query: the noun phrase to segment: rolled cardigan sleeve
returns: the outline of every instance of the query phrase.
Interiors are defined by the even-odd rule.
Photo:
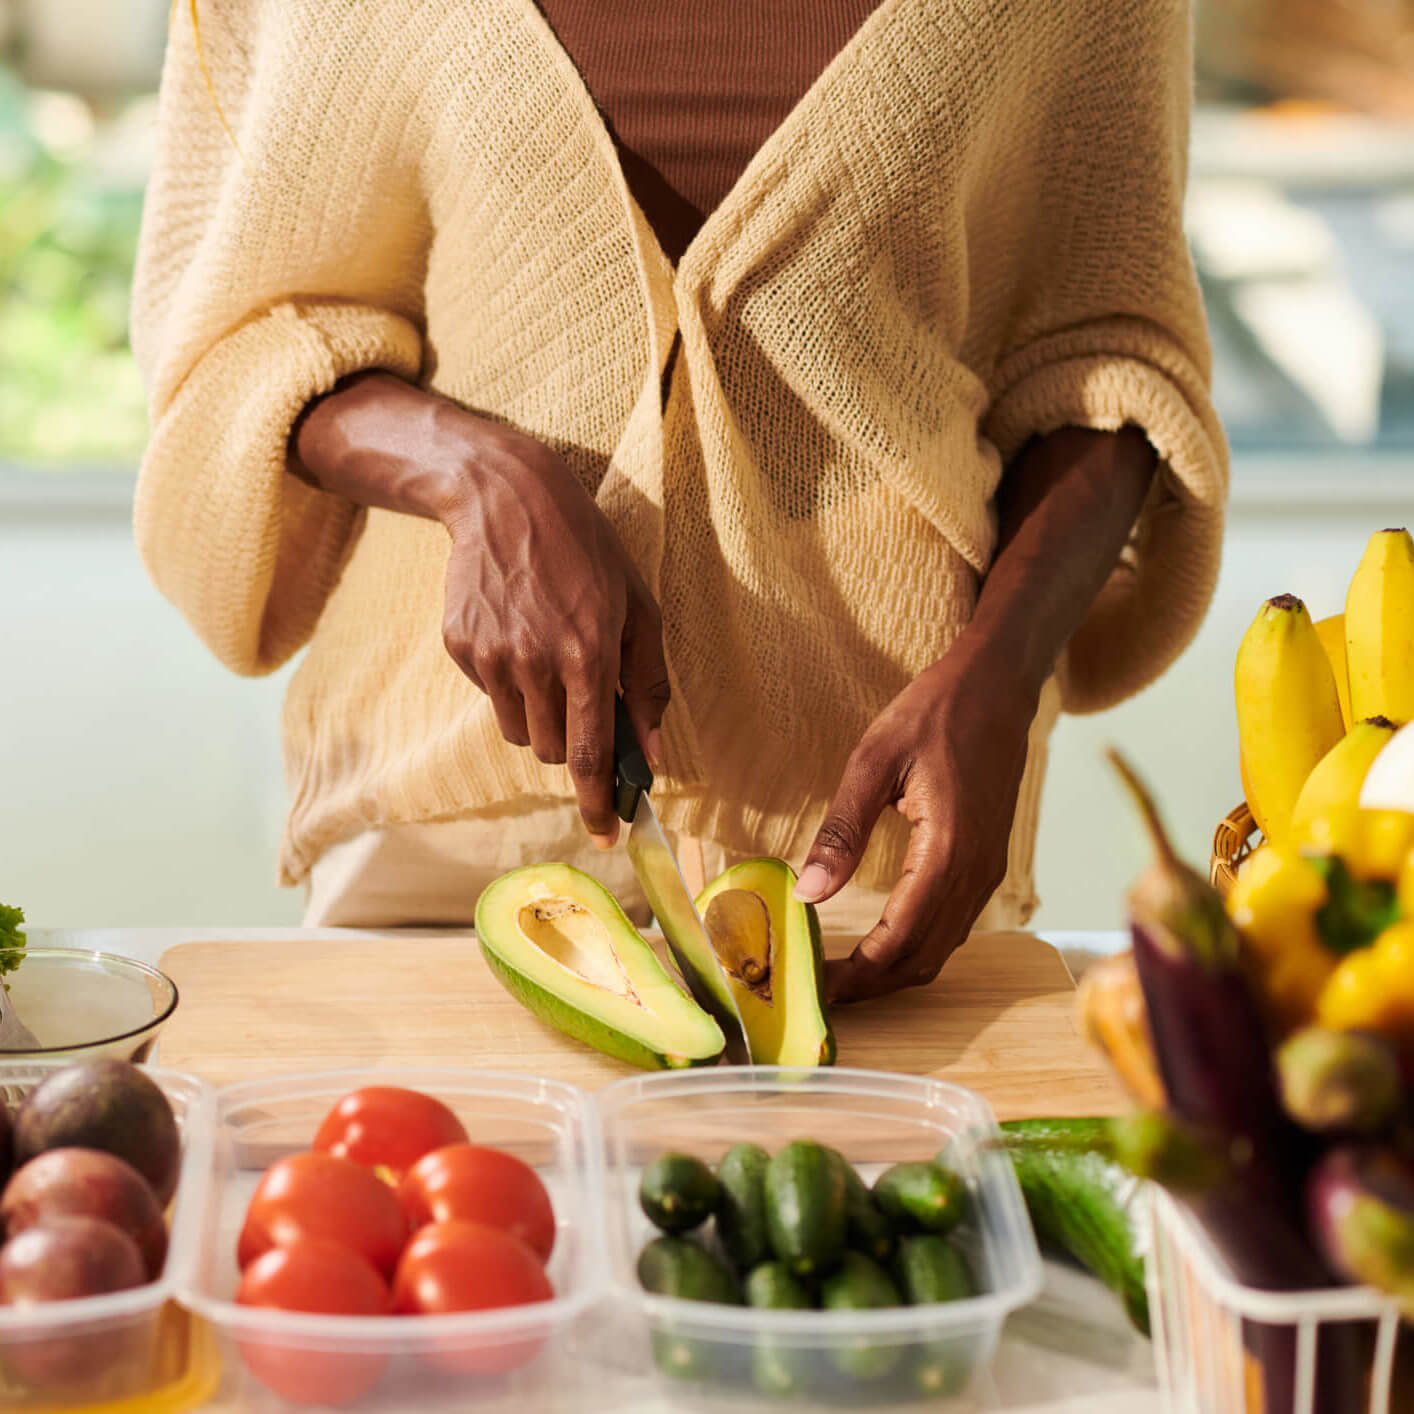
[[[1227,447],[1210,395],[1210,355],[1204,310],[1181,223],[1190,109],[1191,63],[1189,12],[1185,0],[1127,0],[1106,12],[1116,22],[1101,29],[1075,28],[1060,76],[1043,94],[1044,138],[1037,147],[1039,206],[1012,336],[989,381],[990,403],[982,429],[1007,467],[1030,439],[1070,425],[1111,431],[1137,425],[1159,455],[1159,472],[1120,561],[1058,664],[1064,708],[1072,713],[1101,710],[1137,692],[1164,671],[1195,636],[1217,582],[1228,485]]]
[[[161,87],[158,154],[144,213],[132,312],[132,345],[148,385],[151,431],[139,474],[133,519],[138,549],[150,576],[220,660],[238,673],[273,671],[307,641],[356,541],[362,512],[346,501],[310,487],[290,471],[289,437],[302,408],[352,372],[378,367],[414,379],[422,363],[420,247],[425,238],[419,203],[395,145],[397,132],[376,104],[338,129],[307,98],[319,77],[302,69],[301,7],[254,6],[231,0],[202,6],[201,43],[215,96],[206,86],[185,5],[175,11]],[[362,57],[354,34],[342,59],[357,64]]]

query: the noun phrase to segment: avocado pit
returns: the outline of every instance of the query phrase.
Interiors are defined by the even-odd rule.
[[[729,888],[715,895],[708,905],[703,921],[710,942],[725,970],[763,1000],[770,1001],[773,941],[770,911],[764,899],[752,890]]]

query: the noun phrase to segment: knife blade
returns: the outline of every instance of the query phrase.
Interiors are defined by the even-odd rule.
[[[615,789],[617,814],[630,826],[627,845],[629,859],[682,980],[695,1001],[716,1020],[725,1037],[727,1059],[734,1064],[751,1063],[749,1041],[728,978],[710,942],[688,888],[649,798],[653,777],[620,696],[615,699]]]

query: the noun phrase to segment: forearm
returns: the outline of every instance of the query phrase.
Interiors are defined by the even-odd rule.
[[[1142,507],[1158,463],[1145,435],[1131,427],[1115,434],[1066,427],[1028,444],[1008,470],[999,493],[999,549],[981,589],[975,614],[963,636],[968,646],[999,665],[1025,691],[1037,695],[1071,636],[1079,628],[1115,566]]]
[[[458,505],[475,471],[477,449],[505,435],[505,429],[387,372],[372,371],[356,375],[310,405],[298,420],[291,439],[292,471],[310,484],[359,505],[444,521]]]

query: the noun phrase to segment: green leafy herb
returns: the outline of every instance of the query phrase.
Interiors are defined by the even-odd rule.
[[[21,926],[24,920],[22,908],[0,905],[0,975],[16,970],[22,962],[26,945],[26,935]]]

